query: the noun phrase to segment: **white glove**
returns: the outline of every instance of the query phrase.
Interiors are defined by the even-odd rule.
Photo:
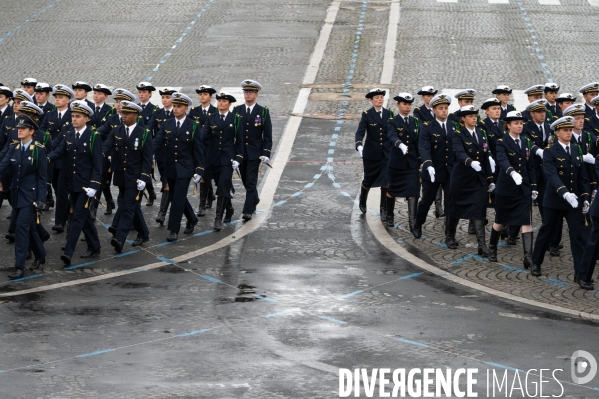
[[[511,174],[511,176],[517,185],[521,185],[523,180],[521,175],[517,172],[513,171]]]
[[[492,157],[490,156],[489,155],[489,160],[491,168],[491,173],[495,173],[496,167],[496,163]]]
[[[359,152],[359,155],[362,159],[363,155],[362,153],[363,151],[363,145],[362,147],[361,145],[357,147],[357,151]]]
[[[592,193],[592,199],[593,201],[597,193],[597,190],[593,190]]]
[[[232,166],[234,170],[237,170],[239,166],[239,162],[234,160],[232,163]]]
[[[583,207],[582,212],[583,214],[587,214],[589,212],[590,206],[588,201],[584,201],[583,203]]]
[[[197,174],[194,174],[193,177],[193,183],[196,184],[200,182],[201,176]]]
[[[482,169],[479,161],[473,161],[471,162],[471,166],[476,172],[480,172]]]
[[[578,202],[577,198],[578,198],[575,194],[568,192],[562,197],[573,207],[571,208],[577,208],[578,206]]]
[[[261,157],[262,162],[267,163],[269,163],[270,159],[268,157],[264,156]]]
[[[489,193],[493,192],[495,188],[495,184],[493,183],[492,182],[489,186],[488,191]]]
[[[538,192],[536,191],[532,191],[532,200],[536,200],[538,197]]]
[[[428,172],[430,176],[431,182],[434,183],[435,179],[435,171],[434,167],[430,166],[427,169]]]
[[[543,150],[541,149],[537,149],[536,154],[538,156],[541,158],[543,158]]]
[[[584,155],[583,156],[583,161],[590,164],[595,164],[595,159],[592,154],[588,153]]]
[[[85,188],[86,195],[91,198],[93,198],[98,190],[90,188]]]
[[[143,191],[145,189],[146,185],[145,181],[139,180],[137,180],[137,188],[139,191]]]
[[[408,147],[403,143],[399,143],[401,144],[397,147],[403,152],[404,155],[407,154],[408,150]]]

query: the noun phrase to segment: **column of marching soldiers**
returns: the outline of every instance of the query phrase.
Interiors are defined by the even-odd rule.
[[[397,113],[383,107],[385,90],[377,88],[366,94],[373,106],[362,114],[356,137],[355,147],[362,159],[364,171],[359,200],[359,209],[365,214],[368,192],[373,187],[381,187],[380,220],[388,227],[395,227],[394,212],[396,198],[405,198],[408,210],[409,229],[416,239],[421,239],[423,226],[433,203],[435,218],[445,217],[445,247],[455,250],[460,246],[455,234],[461,218],[469,220],[468,233],[477,236],[478,255],[497,263],[498,242],[503,238],[510,245],[516,245],[520,231],[523,250],[523,265],[534,276],[540,276],[546,250],[553,256],[560,256],[563,220],[567,221],[573,264],[574,280],[582,289],[593,290],[593,274],[599,250],[599,201],[594,201],[597,191],[599,143],[599,82],[583,85],[579,90],[585,103],[576,103],[577,95],[560,92],[560,87],[554,83],[533,86],[525,90],[529,101],[525,110],[517,111],[509,102],[512,89],[504,84],[492,91],[493,97],[485,100],[480,106],[486,116],[479,116],[480,110],[473,105],[477,91],[472,89],[460,91],[453,97],[439,93],[431,86],[425,86],[417,93],[422,97],[423,105],[411,111],[415,98],[409,93],[401,93],[395,98]],[[532,219],[535,204],[543,221],[535,241],[533,237]],[[489,246],[485,239],[488,208],[494,208],[495,217],[490,226]],[[460,108],[449,114],[449,105],[456,100]]]
[[[89,85],[78,81],[70,87],[62,84],[52,86],[27,77],[14,91],[0,83],[0,207],[6,198],[12,207],[7,239],[15,244],[15,269],[8,275],[12,280],[24,278],[26,259],[35,258],[28,269],[35,270],[45,263],[46,252],[43,243],[51,237],[40,221],[44,213],[54,208],[55,217],[52,230],[58,233],[66,232],[61,259],[68,268],[76,246],[82,232],[87,249],[80,257],[84,259],[100,256],[101,248],[94,222],[99,206],[105,207],[105,216],[116,210],[109,230],[112,234],[111,244],[117,253],[121,253],[131,229],[138,233],[131,246],[140,246],[149,241],[149,231],[141,210],[142,197],[147,197],[146,206],[152,206],[157,197],[154,186],[156,168],[159,173],[161,197],[156,222],[162,226],[168,216],[169,243],[178,240],[183,214],[187,220],[183,234],[192,234],[199,218],[205,216],[209,208],[215,207],[214,230],[221,231],[224,223],[230,222],[234,213],[231,200],[234,189],[232,180],[240,176],[246,192],[242,215],[244,221],[250,220],[259,202],[257,187],[258,175],[264,165],[271,167],[272,127],[269,109],[256,103],[262,86],[254,80],[244,80],[241,84],[245,101],[231,110],[231,105],[238,100],[232,95],[202,84],[197,90],[200,105],[192,108],[192,99],[170,87],[160,89],[162,107],[149,102],[155,87],[147,81],[136,85],[137,96],[122,88],[111,90],[104,84]],[[186,198],[191,180],[199,190],[199,208],[196,213]],[[112,184],[119,188],[116,204],[110,189]],[[111,95],[115,106],[106,104]],[[210,105],[215,93],[217,106]],[[93,102],[86,99],[93,90]]]

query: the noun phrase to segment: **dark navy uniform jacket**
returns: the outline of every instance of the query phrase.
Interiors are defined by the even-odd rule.
[[[567,191],[578,196],[579,208],[581,208],[584,201],[589,201],[589,188],[587,176],[577,144],[569,144],[570,148],[570,155],[567,154],[561,144],[556,140],[552,146],[544,151],[543,158],[543,170],[546,182],[546,188],[544,197],[543,206],[548,208],[562,210],[568,210],[572,209],[571,205],[562,197]]]
[[[144,126],[147,126],[152,116],[159,108],[158,106],[153,104],[149,101],[145,106],[145,107],[140,103],[137,104],[141,107],[142,107],[142,112],[139,114],[142,118]]]
[[[507,134],[497,141],[496,152],[497,150],[497,167],[499,171],[495,191],[497,195],[514,198],[531,195],[533,191],[537,191],[536,178],[531,144],[529,138],[520,136],[518,146],[512,137]],[[522,177],[522,181],[521,185],[517,185],[511,176],[511,172],[518,172]]]
[[[491,156],[496,159],[496,149],[497,141],[505,135],[505,131],[503,129],[503,123],[500,119],[497,123],[497,128],[491,119],[487,117],[482,122],[480,125],[486,133],[488,140],[489,148],[491,152]]]
[[[45,117],[40,127],[41,130],[46,131],[51,135],[53,143],[52,144],[52,148],[58,148],[59,142],[61,139],[61,133],[66,134],[66,131],[71,128],[71,111],[67,108],[63,113],[62,117],[59,121],[58,114],[58,110],[50,111]],[[62,158],[58,158],[55,162],[55,168],[60,169],[62,168]]]
[[[554,134],[546,120],[543,125],[544,137],[541,133],[537,124],[534,121],[530,120],[525,123],[521,136],[522,138],[527,137],[529,138],[533,146],[532,153],[536,176],[536,180],[539,189],[543,189],[545,180],[542,169],[543,165],[543,158],[536,155],[536,149],[544,149],[548,147],[549,137]]]
[[[153,143],[155,148],[165,147],[165,171],[167,178],[191,178],[195,174],[202,176],[204,175],[204,152],[201,135],[201,128],[200,123],[189,117],[185,117],[185,119],[178,130],[176,126],[177,121],[174,117],[162,123],[161,128]]]
[[[247,106],[243,104],[234,108],[233,112],[240,116],[238,132],[243,138],[245,150],[243,155],[245,160],[256,160],[262,156],[271,157],[272,141],[272,126],[269,109],[258,104],[254,104],[251,115],[247,115]]]
[[[599,201],[593,200],[590,209],[589,213],[591,217],[595,218],[599,218]],[[595,165],[591,165],[595,167],[595,174],[599,176],[599,159],[596,159],[596,161]]]
[[[585,119],[588,118],[590,119],[591,118],[596,114],[596,109],[593,107],[592,107],[585,103]]]
[[[217,108],[211,105],[209,105],[206,116],[204,116],[202,107],[200,104],[200,106],[192,108],[188,115],[190,117],[194,119],[199,122],[202,127],[203,127],[207,119],[208,115],[209,114],[218,113],[218,112]]]
[[[465,126],[458,131],[454,131],[452,139],[452,145],[455,156],[455,161],[452,173],[452,180],[457,183],[464,186],[475,186],[481,184],[487,186],[493,183],[493,177],[490,165],[488,144],[481,129],[476,127],[477,142]],[[472,161],[479,161],[481,168],[481,172],[476,172],[471,166]]]
[[[64,157],[63,169],[67,174],[68,187],[70,192],[83,192],[84,188],[91,188],[97,190],[101,188],[101,182],[103,158],[102,145],[100,134],[87,126],[83,132],[82,132],[78,141],[76,139],[76,133],[74,129],[68,131],[64,140],[61,141],[60,146],[53,151],[49,153],[48,158],[52,161]]]
[[[10,116],[8,110],[4,113],[8,115],[6,115],[3,119],[2,125],[0,129],[0,150],[5,149],[11,142],[12,144],[13,138],[18,134],[18,129],[15,128],[16,124],[16,117],[11,108]]]
[[[389,158],[389,168],[400,169],[404,170],[407,169],[418,170],[420,163],[420,158],[418,154],[418,150],[419,130],[413,117],[408,117],[408,125],[400,114],[396,116],[388,121],[387,129],[389,140],[391,144],[391,148]],[[406,155],[398,148],[401,143],[405,144],[409,148]]]
[[[501,109],[500,120],[502,120],[506,117],[508,112],[515,111],[516,111],[515,107],[511,104],[508,103],[505,109],[502,106]]]
[[[599,116],[596,115],[598,114],[594,114],[590,117],[586,116],[585,117],[584,129],[592,132],[596,135],[599,135]]]
[[[42,115],[40,115],[39,119],[40,123],[44,121],[43,120],[48,113],[54,110],[55,110],[55,106],[49,102],[45,102],[47,103],[42,107],[41,107],[43,112]]]
[[[105,121],[101,126],[97,128],[98,133],[100,133],[101,138],[103,142],[107,139],[112,130],[122,125],[122,120],[120,115],[115,111],[115,113],[107,117]]]
[[[12,107],[8,105],[2,114],[0,114],[0,132],[2,131],[4,122],[6,120],[11,116],[13,116],[14,112]]]
[[[423,104],[423,105],[414,109],[413,113],[414,117],[418,119],[421,123],[425,121],[429,122],[433,120],[434,116],[430,110]]]
[[[103,141],[102,152],[106,155],[111,154],[114,167],[113,174],[113,182],[119,189],[132,188],[136,187],[138,179],[143,181],[148,185],[151,181],[151,172],[153,148],[151,133],[138,123],[127,138],[125,125],[121,125],[111,131],[108,136],[107,140]]]
[[[220,115],[218,112],[209,116],[201,131],[201,136],[207,155],[205,162],[205,166],[219,166],[230,165],[234,160],[240,163],[243,161],[244,146],[243,139],[243,135],[236,131],[235,123],[235,116],[233,112],[228,113],[223,123],[221,124]]]
[[[444,127],[448,130],[443,130],[441,125],[436,119],[430,122],[425,122],[421,128],[418,142],[419,153],[422,163],[422,172],[421,177],[423,181],[430,181],[430,175],[427,169],[429,166],[433,166],[435,170],[435,182],[447,182],[450,178],[454,163],[454,156],[452,144],[452,138],[454,130],[454,126],[447,120]]]
[[[551,115],[556,119],[562,116],[563,116],[561,110],[557,104],[557,101],[554,105],[550,105],[547,101],[546,107],[549,112],[551,112]]]
[[[146,127],[150,130],[154,138],[157,136],[161,129],[162,124],[167,120],[166,113],[163,107],[154,112],[148,123]],[[157,162],[164,162],[165,155],[166,155],[164,143],[162,144],[164,145],[154,148],[155,154],[155,158]],[[174,118],[174,115],[171,109],[168,119]]]
[[[599,155],[599,151],[597,145],[597,137],[592,133],[588,131],[583,129],[581,135],[579,139],[581,141],[577,141],[573,133],[571,143],[577,144],[580,148],[583,155],[587,154],[591,154],[595,158]],[[595,168],[595,164],[584,163],[587,174],[591,191],[596,190],[597,188],[598,177]]]
[[[46,199],[47,186],[46,184],[48,163],[45,148],[39,143],[33,141],[23,152],[20,142],[11,144],[7,153],[0,163],[0,174],[7,171],[12,175],[11,190],[11,202],[13,207],[17,209],[33,206],[34,202],[39,201],[44,202]]]
[[[0,160],[4,158],[10,147],[10,144],[18,143],[21,141],[18,137],[18,129],[14,128],[10,132],[8,136],[4,137],[0,137],[0,142],[2,143],[0,146],[2,149],[0,152]],[[39,143],[44,145],[47,153],[51,151],[53,147],[50,135],[40,129],[37,129],[33,136],[33,140]]]
[[[101,107],[99,112],[96,112],[95,103],[93,108],[94,114],[90,117],[90,121],[87,125],[98,130],[105,124],[108,117],[115,114],[117,110],[113,107],[105,103]],[[110,132],[108,131],[106,135]]]
[[[363,146],[363,159],[378,160],[388,159],[391,145],[388,139],[387,130],[387,122],[392,116],[391,112],[385,108],[382,109],[382,119],[373,107],[362,113],[361,119],[355,135],[355,149],[359,146]]]

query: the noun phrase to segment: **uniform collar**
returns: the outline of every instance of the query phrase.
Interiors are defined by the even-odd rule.
[[[29,140],[27,143],[23,143],[21,142],[22,147],[27,148],[33,141],[33,139]]]
[[[127,126],[123,124],[123,125],[125,128],[125,129],[129,128],[129,135],[133,132],[137,125],[137,123],[132,124],[134,125],[128,126]]]

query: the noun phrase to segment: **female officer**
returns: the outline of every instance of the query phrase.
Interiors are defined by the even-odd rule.
[[[478,110],[470,105],[461,108],[455,115],[460,118],[460,129],[453,132],[452,143],[455,160],[450,181],[451,200],[448,215],[448,239],[447,246],[455,249],[455,233],[459,219],[473,219],[478,245],[478,254],[488,258],[489,254],[485,240],[485,223],[488,193],[494,191],[494,186],[489,157],[488,140],[483,131],[477,126]]]
[[[417,201],[420,195],[420,186],[418,144],[418,126],[414,117],[409,116],[414,98],[410,93],[401,93],[393,99],[397,102],[398,114],[388,121],[387,128],[391,149],[389,156],[388,177],[389,186],[386,196],[386,226],[394,227],[394,209],[396,197],[407,198],[408,202],[409,228],[411,233],[416,222]]]
[[[530,140],[526,137],[521,138],[524,118],[520,112],[511,110],[504,119],[504,129],[507,133],[504,137],[497,140],[496,149],[497,162],[499,167],[499,171],[495,194],[495,222],[492,226],[489,245],[490,254],[489,261],[497,262],[497,246],[503,225],[522,226],[522,239],[524,255],[523,262],[525,268],[529,268],[532,264],[532,255],[533,237],[531,221],[532,207],[532,199],[537,196],[534,166],[531,156],[533,148]]]
[[[17,119],[18,138],[20,141],[10,144],[10,148],[0,164],[0,174],[8,171],[13,176],[11,186],[12,205],[15,210],[14,216],[17,221],[15,247],[15,270],[7,276],[11,279],[21,279],[24,275],[24,268],[27,255],[30,245],[36,259],[40,260],[41,265],[45,263],[46,252],[36,229],[36,220],[37,212],[43,210],[46,197],[47,159],[44,145],[34,141],[34,135],[38,127],[32,119],[25,115],[20,115]]]

